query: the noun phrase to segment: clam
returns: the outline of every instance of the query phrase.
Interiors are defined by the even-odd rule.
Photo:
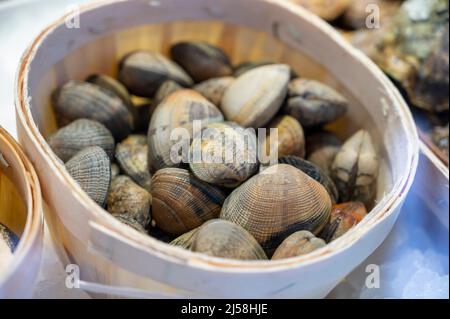
[[[171,49],[171,55],[174,61],[175,61],[184,68],[189,75],[197,82],[204,81],[213,78],[232,75],[233,71],[229,58],[221,49],[203,42],[182,42],[174,45]]]
[[[112,164],[111,165],[111,180],[118,176],[121,172],[120,173],[120,168],[118,164],[114,163]]]
[[[281,64],[275,64],[259,67],[251,70],[245,73],[235,80],[227,90],[222,100],[221,108],[227,120],[235,122],[244,127],[250,127],[259,128],[268,123],[281,107],[286,96],[290,75],[290,70],[289,66]]]
[[[174,167],[179,165],[178,154],[174,154],[172,147],[179,143],[186,144],[189,148],[193,133],[193,122],[198,120],[203,127],[211,123],[223,121],[223,116],[217,107],[193,90],[181,90],[173,93],[160,104],[155,110],[151,120],[148,135],[149,154],[148,157],[149,167],[152,172],[165,167]],[[174,140],[170,137],[174,133],[173,129],[178,129],[182,134],[181,130],[185,129],[189,136],[181,136],[181,141]],[[184,160],[188,163],[188,157]]]
[[[306,140],[307,150],[307,160],[321,168],[328,176],[331,176],[331,166],[337,153],[338,153],[340,149],[342,144],[338,137],[334,134],[330,132],[326,131],[318,131],[307,136]]]
[[[193,242],[195,238],[195,236],[201,227],[202,226],[200,226],[178,237],[169,243],[172,245],[184,248],[188,250],[191,250]]]
[[[184,169],[174,168],[164,168],[156,172],[152,179],[151,193],[153,197],[152,213],[157,226],[162,230],[174,236],[178,236],[192,230],[207,221],[218,217],[220,213],[221,207],[225,199],[225,195],[223,191],[198,179],[188,171]]]
[[[341,236],[361,221],[367,214],[366,208],[363,203],[359,202],[349,202],[335,205],[334,205],[331,212],[330,222],[326,225],[320,236],[327,242],[330,242]]]
[[[73,158],[68,161],[65,166],[67,171],[87,194],[98,204],[103,207],[107,197],[111,179],[111,165],[108,156],[103,149],[97,146],[93,146],[84,149],[76,154]]]
[[[294,233],[284,240],[281,244],[276,250],[273,256],[272,255],[272,260],[282,259],[295,257],[307,254],[313,251],[323,247],[326,245],[325,241],[315,236],[311,232],[307,231],[299,231]]]
[[[375,194],[376,181],[378,173],[379,164],[376,151],[373,144],[370,134],[364,130],[360,130],[347,140],[336,156],[332,165],[332,175],[339,192],[341,201],[345,202],[350,201],[360,201],[369,206]]]
[[[193,88],[216,106],[220,106],[223,97],[226,91],[230,86],[234,82],[235,78],[230,76],[226,76],[228,77],[213,78],[200,83]]]
[[[115,141],[110,131],[102,124],[96,121],[85,119],[79,119],[60,129],[49,138],[48,142],[54,153],[64,162],[66,162],[70,159],[77,153],[87,147],[94,146],[100,146],[107,154],[111,160],[114,156]]]
[[[114,216],[124,216],[129,219],[132,219],[138,222],[142,227],[146,228],[151,220],[150,209],[152,202],[152,197],[149,192],[139,186],[135,183],[127,176],[121,175],[112,180],[107,201],[107,206],[108,212]]]
[[[130,135],[129,137],[117,145],[115,155],[122,172],[133,179],[140,186],[149,191],[151,183],[151,175],[148,169],[148,160],[147,162],[148,152],[147,137],[144,135]]]
[[[156,93],[153,101],[154,105],[158,105],[166,98],[173,93],[179,90],[183,89],[183,87],[177,83],[171,80],[167,80],[161,85]]]
[[[253,130],[247,130],[232,123],[214,123],[209,125],[203,130],[202,134],[198,134],[194,139],[191,146],[192,159],[190,161],[190,168],[196,177],[206,182],[220,186],[232,188],[236,187],[256,173],[258,169],[257,150],[257,145],[256,136]]]
[[[125,105],[129,107],[131,113],[133,113],[134,107],[131,97],[126,87],[116,79],[104,74],[97,74],[89,76],[86,80],[87,82],[95,84],[108,90],[115,94],[120,98],[121,98]]]
[[[15,234],[7,227],[1,223],[0,224],[0,253],[3,251],[8,251],[12,254],[16,249],[19,243],[19,237]]]
[[[278,141],[277,145],[278,153],[278,157],[281,157],[289,155],[293,155],[301,157],[305,157],[305,137],[303,129],[300,123],[294,118],[290,116],[286,115],[280,115],[275,118],[268,124],[268,128],[273,128],[278,129]],[[266,139],[266,153],[270,153],[271,149],[269,135],[268,135]],[[268,134],[270,133],[268,130]]]
[[[250,233],[240,226],[231,222],[224,220],[216,219],[206,223],[196,232],[190,245],[192,251],[206,254],[211,256],[224,258],[244,260],[264,260],[268,258],[260,245]]]
[[[269,257],[273,252],[286,237],[299,230],[309,230],[315,234],[319,233],[328,221],[332,205],[330,197],[323,186],[295,167],[284,164],[279,164],[270,167],[263,172],[250,179],[232,192],[223,205],[220,217],[235,223],[246,229],[259,242]]]
[[[348,100],[332,88],[324,84],[314,80],[299,78],[290,82],[289,87],[289,97],[287,102],[282,111],[285,114],[291,115],[301,123],[304,128],[309,128],[324,125],[334,121],[345,114],[348,108]]]
[[[136,51],[126,56],[122,61],[119,68],[119,79],[128,89],[134,95],[146,97],[152,97],[164,81],[168,80],[172,80],[185,87],[191,86],[193,83],[192,79],[187,75],[183,69],[175,63],[158,53],[154,52],[140,51]]]
[[[318,182],[324,186],[330,196],[333,204],[337,203],[339,198],[339,194],[337,189],[333,181],[321,168],[316,165],[301,158],[294,156],[287,156],[279,159],[279,163],[291,165],[299,169]]]
[[[272,61],[266,60],[262,60],[258,61],[246,61],[241,63],[235,67],[234,74],[235,77],[239,77],[245,73],[256,68],[263,66],[276,64],[277,63]]]
[[[147,234],[147,231],[146,230],[139,222],[127,215],[115,215],[114,217],[121,222],[126,225],[136,230],[141,233],[146,234]]]
[[[120,140],[129,135],[133,128],[133,117],[124,102],[116,95],[110,91],[92,83],[73,81],[66,84],[54,94],[54,109],[60,126],[64,126],[75,120],[84,118],[98,121],[111,131],[116,140]]]

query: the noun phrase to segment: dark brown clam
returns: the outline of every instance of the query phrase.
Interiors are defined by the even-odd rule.
[[[175,61],[184,68],[189,75],[197,82],[201,82],[213,78],[233,75],[233,70],[229,58],[221,49],[204,42],[182,42],[174,45],[171,49],[171,55],[174,61]]]
[[[342,144],[339,138],[333,133],[326,131],[318,131],[311,134],[307,134],[306,141],[307,160],[315,164],[323,170],[327,175],[331,176],[331,166],[333,162],[336,155],[340,149]]]
[[[361,221],[367,214],[366,208],[363,203],[359,202],[349,202],[335,205],[334,205],[331,212],[330,222],[326,225],[320,236],[320,237],[324,239],[327,243],[332,241],[341,236]]]
[[[54,94],[54,109],[60,126],[64,126],[75,120],[84,118],[98,121],[108,128],[117,141],[122,139],[129,135],[133,128],[133,117],[125,104],[118,96],[110,91],[92,83],[73,81],[66,84]]]
[[[94,146],[99,146],[107,153],[110,159],[113,159],[114,155],[115,141],[110,131],[102,124],[96,121],[85,119],[79,119],[60,129],[50,137],[48,142],[53,151],[63,162],[67,162],[69,160],[77,153],[87,147]]]
[[[346,113],[348,106],[348,100],[332,88],[324,84],[314,80],[299,78],[290,82],[289,86],[288,101],[281,111],[285,114],[291,115],[299,121],[304,128],[309,128],[323,125],[335,121]]]
[[[112,180],[108,196],[107,205],[108,212],[114,216],[124,216],[128,219],[132,219],[138,222],[142,227],[146,228],[151,220],[150,209],[152,201],[152,197],[150,193],[136,184],[127,176],[119,176]]]
[[[326,245],[325,240],[318,238],[308,231],[299,231],[294,233],[284,240],[281,244],[276,250],[273,256],[272,255],[272,260],[282,259],[295,257],[307,254],[313,251],[323,247]]]
[[[132,101],[129,93],[125,86],[116,79],[104,74],[98,74],[89,76],[86,80],[87,82],[92,83],[111,91],[111,92],[116,94],[117,96],[121,98],[125,105],[127,105],[133,114],[134,105]]]
[[[299,157],[295,156],[286,156],[279,159],[279,163],[291,165],[299,169],[315,180],[323,185],[326,189],[331,199],[333,204],[337,203],[339,199],[339,194],[337,189],[333,181],[321,168],[314,164]]]
[[[235,78],[230,76],[226,76],[228,77],[213,78],[209,80],[204,81],[195,86],[194,89],[211,102],[215,105],[220,106],[223,97],[226,91],[233,82],[234,82]]]
[[[160,54],[155,52],[137,51],[126,56],[122,61],[120,65],[119,75],[119,79],[128,89],[134,95],[146,97],[153,97],[153,96],[161,85],[167,80],[172,80],[185,87],[189,87],[193,84],[192,80],[184,71],[180,66]]]

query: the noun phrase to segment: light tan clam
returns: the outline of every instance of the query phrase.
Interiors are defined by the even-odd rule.
[[[124,102],[115,94],[97,85],[85,82],[71,81],[55,92],[53,99],[54,109],[60,126],[64,126],[75,120],[84,118],[98,121],[108,128],[117,141],[122,139],[129,135],[133,128],[133,117]]]
[[[117,162],[120,166],[121,169],[124,174],[132,178],[135,182],[146,190],[150,191],[151,181],[151,175],[148,169],[148,160],[147,162],[148,152],[147,137],[144,135],[130,135],[129,137],[117,145],[115,155]]]
[[[221,218],[234,222],[249,231],[261,245],[269,257],[286,237],[299,230],[308,230],[318,235],[329,219],[332,203],[326,189],[320,184],[295,167],[284,164],[272,166],[249,180],[238,188],[226,199],[221,212]]]
[[[223,121],[223,116],[219,109],[195,91],[186,89],[177,91],[173,93],[160,104],[155,110],[150,123],[148,134],[149,153],[148,157],[149,167],[152,172],[165,167],[176,167],[181,163],[174,162],[171,153],[172,146],[178,143],[185,144],[189,147],[193,133],[193,122],[197,120],[203,126],[213,123]],[[190,135],[185,138],[190,140],[184,141],[184,136],[181,136],[181,141],[177,140],[171,140],[171,135],[174,129],[186,129]],[[185,158],[186,164],[190,158]]]
[[[87,194],[98,204],[103,207],[106,201],[111,179],[111,166],[109,158],[103,149],[97,146],[93,146],[84,149],[76,154],[76,155],[65,164],[67,171]]]
[[[299,78],[290,82],[289,87],[289,97],[287,102],[281,111],[285,114],[291,115],[299,121],[304,128],[310,128],[327,124],[336,120],[347,112],[348,106],[348,102],[345,97],[332,88],[324,84],[314,80]]]
[[[291,155],[302,157],[306,156],[305,155],[305,138],[304,131],[300,123],[294,118],[290,116],[286,115],[280,115],[275,118],[268,124],[268,128],[266,140],[266,154],[271,154],[272,149],[271,148],[269,135],[270,133],[270,128],[278,129],[278,141],[277,145],[278,153],[278,157],[281,157]]]
[[[334,205],[331,212],[330,222],[326,225],[320,236],[322,238],[327,242],[330,242],[343,235],[353,227],[359,223],[367,214],[366,208],[363,203],[359,202],[349,202],[335,205]]]
[[[153,100],[153,104],[157,106],[158,105],[166,98],[173,93],[179,90],[183,89],[183,87],[177,83],[171,80],[167,80],[161,85],[156,93],[154,98]]]
[[[191,154],[190,167],[195,176],[206,182],[220,186],[232,188],[236,187],[256,173],[259,165],[257,157],[257,141],[256,136],[253,130],[247,130],[233,123],[214,123],[205,127],[201,134],[195,137],[191,146]]]
[[[145,51],[136,51],[126,56],[122,61],[119,68],[119,79],[128,89],[134,95],[146,97],[152,97],[164,81],[168,80],[172,80],[185,87],[190,86],[194,83],[192,80],[180,66],[158,53]]]
[[[200,83],[195,86],[194,89],[206,98],[216,106],[220,106],[223,97],[226,91],[234,81],[236,78],[229,76],[227,77],[213,78]]]
[[[263,249],[250,233],[240,226],[231,222],[224,220],[217,219],[205,223],[194,235],[190,246],[192,251],[206,254],[211,256],[224,258],[244,260],[265,260],[267,257]]]
[[[377,154],[375,149],[369,132],[364,130],[360,130],[347,140],[335,158],[332,167],[332,176],[339,191],[340,197],[343,202],[352,201],[362,201],[366,206],[370,206],[375,194],[376,181],[378,173],[379,165]]]
[[[330,132],[326,131],[320,131],[310,134],[306,138],[306,142],[307,160],[315,164],[323,170],[327,175],[331,176],[331,166],[337,153],[338,153],[342,145],[342,144],[338,137],[334,134]]]
[[[227,90],[222,100],[221,108],[227,120],[235,122],[244,127],[252,127],[257,128],[264,127],[279,110],[286,96],[290,75],[290,67],[282,64],[276,64],[259,67],[251,70],[245,73],[235,80]]]
[[[132,219],[138,222],[143,228],[147,227],[151,219],[150,210],[152,201],[152,197],[149,192],[139,186],[135,183],[127,176],[121,175],[112,180],[107,201],[107,206],[108,212],[114,216],[125,216],[125,218]]]
[[[232,75],[233,71],[230,61],[227,55],[219,48],[204,42],[182,42],[174,45],[171,49],[171,55],[174,61],[175,61],[184,68],[189,75],[197,82],[204,81],[213,78]]]
[[[107,153],[110,159],[112,159],[114,155],[115,141],[110,131],[102,124],[96,121],[85,119],[79,119],[60,129],[49,138],[48,142],[53,151],[63,162],[67,162],[69,160],[77,153],[87,147],[92,146],[99,146]]]
[[[184,169],[174,168],[165,168],[156,172],[152,179],[151,193],[153,197],[152,213],[157,226],[162,230],[174,236],[178,236],[201,226],[204,222],[219,217],[221,207],[226,197],[223,191],[198,179],[188,171]]]
[[[307,254],[313,251],[323,247],[326,245],[325,241],[315,236],[311,232],[307,231],[299,231],[294,233],[284,240],[281,244],[276,250],[273,256],[272,255],[272,260],[282,259],[295,257]]]

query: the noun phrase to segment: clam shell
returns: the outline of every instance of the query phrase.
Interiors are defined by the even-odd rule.
[[[114,216],[124,216],[128,219],[133,219],[139,223],[142,227],[146,228],[151,220],[150,209],[152,201],[152,197],[149,192],[139,186],[135,183],[127,176],[119,176],[112,180],[108,196],[107,205],[108,212]]]
[[[330,132],[326,131],[319,131],[306,136],[306,142],[307,160],[321,168],[328,176],[331,176],[331,167],[335,157],[341,148],[342,144],[338,137],[334,134]]]
[[[115,141],[110,131],[102,124],[96,121],[85,119],[79,119],[60,129],[49,138],[48,142],[53,151],[63,162],[67,162],[69,160],[77,153],[87,147],[94,146],[100,146],[107,154],[111,160],[114,156]]]
[[[191,86],[193,83],[192,79],[187,75],[183,69],[175,63],[160,54],[155,52],[137,51],[126,56],[122,61],[119,68],[119,79],[128,89],[134,95],[146,97],[152,97],[164,81],[168,80],[172,80],[185,87]]]
[[[305,157],[305,138],[304,131],[300,123],[294,118],[290,116],[286,115],[276,116],[268,125],[268,128],[273,128],[278,129],[278,157],[293,155],[301,157]],[[269,136],[270,130],[267,131],[268,135],[266,139],[266,154],[269,154],[271,149],[270,144],[270,140]]]
[[[152,117],[148,133],[148,138],[149,152],[148,159],[150,171],[154,171],[166,167],[176,167],[180,163],[174,163],[171,158],[171,150],[172,146],[180,142],[171,140],[171,135],[174,129],[186,129],[189,134],[189,141],[185,141],[189,147],[190,141],[193,137],[193,120],[201,121],[201,125],[205,126],[211,123],[223,121],[223,116],[217,107],[193,90],[180,90],[172,94],[161,103],[156,109]],[[186,164],[190,158],[186,158]]]
[[[227,90],[222,100],[221,108],[227,120],[235,122],[244,127],[251,127],[258,128],[262,127],[270,121],[280,108],[286,96],[290,75],[290,70],[289,66],[281,64],[269,65],[256,68],[245,73],[235,80]]]
[[[379,167],[379,161],[370,134],[364,130],[360,130],[347,140],[336,156],[332,165],[332,176],[338,189],[340,195],[340,199],[344,202],[351,201],[360,201],[369,206],[375,194],[376,181]]]
[[[258,61],[249,61],[243,62],[236,66],[235,68],[234,75],[235,77],[239,77],[245,73],[256,68],[263,66],[277,64],[276,62],[267,60],[262,60]],[[298,75],[291,67],[290,74],[291,79],[297,78],[299,76]]]
[[[161,85],[156,93],[153,101],[154,105],[158,105],[166,98],[173,93],[179,90],[180,90],[184,88],[177,83],[171,80],[167,80]]]
[[[228,76],[228,77],[213,78],[200,83],[193,88],[202,95],[215,105],[220,106],[223,97],[226,91],[234,81],[236,78]]]
[[[132,135],[117,145],[115,154],[117,162],[120,166],[121,169],[124,174],[130,177],[139,185],[148,191],[150,191],[151,181],[151,175],[148,169],[148,152],[147,137],[144,135]]]
[[[121,173],[119,165],[115,163],[114,163],[112,164],[111,165],[111,180],[118,176]]]
[[[2,241],[7,247],[9,251],[9,252],[14,253],[18,245],[20,240],[18,236],[15,234],[7,227],[1,223],[0,224],[0,241]],[[1,248],[0,251],[2,250]]]
[[[98,121],[110,130],[116,140],[120,140],[129,135],[133,128],[133,117],[124,102],[115,94],[97,85],[85,82],[72,81],[66,84],[54,94],[54,109],[60,126],[64,126],[75,120],[84,118]]]
[[[206,43],[200,42],[182,42],[174,45],[171,49],[171,55],[174,61],[175,61],[184,68],[189,75],[197,82],[204,81],[213,78],[232,75],[233,71],[229,58],[221,49]]]
[[[304,79],[300,78],[290,82],[289,87],[289,98],[287,103],[283,108],[282,112],[292,116],[298,120],[304,128],[309,128],[326,124],[336,120],[347,112],[348,106],[348,101],[340,94],[332,88],[324,84],[314,80]]]
[[[115,215],[114,217],[121,222],[126,225],[144,234],[148,234],[146,230],[139,222],[127,215]]]
[[[87,82],[95,84],[116,94],[120,98],[121,98],[124,104],[128,106],[131,113],[133,113],[134,105],[131,99],[131,97],[126,87],[116,79],[104,74],[95,74],[97,75],[92,75],[87,78],[86,81]]]
[[[177,246],[184,248],[188,250],[191,250],[195,237],[201,226],[200,226],[178,237],[169,243],[172,245]]]
[[[76,154],[73,158],[68,161],[65,166],[67,171],[87,194],[98,204],[103,207],[107,197],[111,179],[111,166],[109,158],[103,149],[97,146],[93,146],[84,149]]]
[[[178,236],[192,230],[197,227],[201,226],[204,222],[219,216],[221,207],[225,199],[225,195],[223,191],[198,179],[188,171],[184,169],[174,168],[165,168],[156,172],[152,179],[151,193],[153,197],[152,213],[157,226],[164,231],[174,236]]]
[[[262,248],[252,235],[240,226],[225,220],[216,219],[205,223],[194,235],[191,246],[192,251],[205,254],[216,257],[243,260],[263,260],[268,258]]]
[[[191,154],[194,154],[190,162],[190,166],[191,170],[196,177],[206,182],[220,186],[232,188],[236,187],[256,173],[259,165],[257,158],[257,141],[256,136],[253,130],[248,131],[236,124],[228,123],[215,123],[207,126],[202,133],[195,137],[191,146]]]
[[[345,203],[334,205],[331,212],[330,221],[325,227],[320,236],[322,238],[328,243],[343,235],[353,227],[359,223],[367,214],[367,211],[363,203],[359,202],[348,202]]]
[[[294,233],[284,240],[281,244],[276,250],[273,256],[272,255],[272,260],[282,259],[295,257],[307,254],[313,251],[323,247],[326,245],[325,241],[321,239],[314,236],[315,235],[308,231],[300,231]]]
[[[221,213],[221,218],[234,222],[249,231],[261,245],[270,257],[273,252],[286,237],[299,230],[309,230],[315,234],[319,233],[328,221],[332,205],[331,200],[325,188],[317,182],[298,169],[286,164],[279,164],[270,167],[260,174],[252,178],[231,193],[223,205]]]
[[[279,163],[291,165],[299,169],[318,182],[324,186],[330,196],[333,204],[337,203],[339,199],[339,194],[337,189],[333,181],[321,168],[316,165],[301,158],[294,156],[287,156],[279,159]]]

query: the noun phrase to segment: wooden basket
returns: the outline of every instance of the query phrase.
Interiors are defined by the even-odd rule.
[[[0,127],[0,222],[9,228],[21,238],[13,258],[0,275],[0,299],[9,298],[26,298],[32,296],[34,286],[39,270],[43,246],[43,217],[40,188],[37,176],[32,166],[16,142],[4,129]]]
[[[131,297],[323,297],[343,278],[379,246],[391,229],[413,180],[418,162],[418,142],[416,129],[408,108],[393,85],[369,59],[351,47],[327,24],[298,6],[279,0],[183,0],[135,1],[103,1],[83,7],[80,13],[80,29],[67,28],[65,21],[70,19],[70,14],[54,23],[41,33],[23,56],[17,79],[16,105],[20,139],[40,175],[44,197],[52,212],[48,220],[51,230],[63,247],[71,262],[78,264],[81,270],[81,287],[92,292]],[[115,75],[118,61],[128,52],[138,49],[156,50],[167,54],[170,45],[181,40],[204,40],[222,47],[231,57],[234,63],[257,59],[271,59],[291,64],[301,76],[319,79],[341,90],[351,101],[349,116],[332,127],[346,138],[359,126],[368,129],[375,138],[383,162],[379,184],[377,205],[366,219],[344,236],[322,249],[306,256],[273,262],[259,261],[255,262],[233,261],[204,256],[165,244],[135,231],[117,221],[87,197],[66,172],[44,140],[57,128],[50,101],[51,91],[71,79],[80,79],[97,72]]]

